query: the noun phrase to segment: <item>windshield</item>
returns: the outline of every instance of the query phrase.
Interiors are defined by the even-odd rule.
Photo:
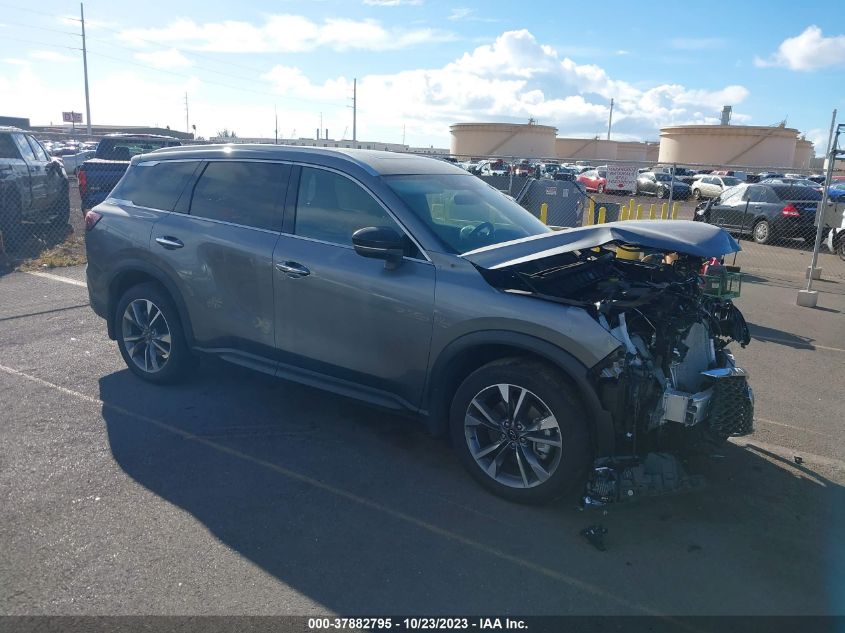
[[[449,252],[461,253],[485,246],[548,232],[549,228],[509,197],[472,175],[448,174],[444,175],[406,175],[385,177],[384,181],[403,201],[441,240]]]
[[[664,182],[668,182],[672,180],[672,178],[670,175],[662,173],[656,173],[655,176],[658,181]]]
[[[730,187],[735,186],[741,183],[741,182],[738,178],[732,177],[722,177],[723,182],[726,187]]]

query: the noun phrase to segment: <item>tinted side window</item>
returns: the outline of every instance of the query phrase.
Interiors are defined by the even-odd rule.
[[[162,161],[157,163],[151,162],[140,162],[131,167],[112,193],[112,197],[130,201],[136,205],[166,211],[172,211],[189,180],[199,164],[199,161]]]
[[[36,140],[30,136],[26,136],[27,139],[38,161],[43,162],[48,162],[49,158],[44,150]]]
[[[727,205],[739,203],[740,202],[745,189],[744,187],[735,187],[725,190],[723,193],[716,201],[717,204]]]
[[[360,228],[374,226],[389,227],[402,234],[402,230],[373,197],[356,183],[340,174],[315,168],[303,167],[298,196],[294,234],[343,245],[352,245],[352,234]]]
[[[21,154],[26,161],[34,161],[36,160],[34,152],[22,134],[13,134],[11,135]]]
[[[0,158],[5,159],[20,159],[20,155],[18,150],[10,135],[8,134],[0,134]]]
[[[291,167],[283,164],[239,161],[209,162],[199,179],[194,190],[190,211],[191,215],[274,231],[281,230],[283,204]]]

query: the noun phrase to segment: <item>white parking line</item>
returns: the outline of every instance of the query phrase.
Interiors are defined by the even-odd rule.
[[[62,276],[44,272],[36,271],[27,271],[26,274],[61,282],[82,287],[87,287],[87,283],[85,282]]]

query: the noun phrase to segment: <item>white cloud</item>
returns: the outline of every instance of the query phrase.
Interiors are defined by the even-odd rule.
[[[17,58],[5,58],[1,60],[5,64],[19,66],[27,66],[31,63],[29,60]]]
[[[46,61],[63,63],[75,61],[73,57],[53,51],[45,50],[37,50],[29,53],[29,57],[39,60]]]
[[[121,39],[140,46],[153,43],[177,46],[181,49],[236,53],[303,52],[325,47],[338,51],[357,50],[395,50],[412,46],[454,40],[455,36],[448,32],[430,28],[405,29],[383,26],[380,22],[371,19],[357,20],[342,18],[330,18],[317,23],[301,15],[271,15],[260,25],[239,21],[197,23],[191,19],[181,18],[162,28],[128,29],[120,33]]]
[[[406,129],[420,137],[439,138],[445,145],[449,125],[456,122],[477,120],[526,121],[531,117],[542,123],[558,126],[561,135],[591,136],[605,129],[610,97],[615,99],[614,132],[618,137],[656,139],[660,126],[670,124],[718,122],[718,110],[726,103],[737,105],[748,96],[748,90],[738,85],[729,85],[716,90],[692,89],[679,84],[663,84],[644,89],[610,77],[604,69],[592,64],[579,64],[569,58],[561,57],[554,48],[538,43],[530,31],[506,31],[492,43],[480,46],[441,68],[408,70],[388,75],[369,75],[358,79],[359,129]],[[351,80],[340,77],[316,84],[295,67],[277,66],[263,77],[279,94],[324,100],[342,100],[351,94]]]
[[[405,126],[407,143],[448,146],[450,123],[470,121],[526,121],[530,118],[559,128],[560,135],[590,137],[606,130],[610,97],[615,99],[613,138],[655,140],[662,125],[689,123],[716,123],[722,104],[740,105],[749,92],[742,86],[724,85],[713,91],[679,84],[635,85],[612,76],[596,64],[582,64],[537,41],[530,31],[503,32],[494,42],[477,47],[436,68],[413,68],[396,73],[358,75],[358,139],[400,142]],[[278,104],[280,136],[293,134],[313,137],[322,111],[324,126],[334,138],[351,138],[351,111],[348,107],[353,75],[314,79],[290,63],[269,68],[258,83],[238,84],[236,79],[181,78],[133,68],[131,72],[99,72],[92,75],[91,102],[94,123],[173,126],[184,129],[184,92],[190,92],[191,120],[206,137],[225,127],[236,130],[239,136],[273,136],[273,102]],[[61,110],[84,110],[84,95],[76,83],[48,81],[34,64],[20,59],[0,73],[0,90],[6,110],[25,113],[36,123],[56,122]],[[145,94],[144,100],[125,101],[124,94]],[[735,111],[734,121],[747,122],[747,115]],[[232,84],[232,88],[221,88],[218,83]],[[250,86],[239,92],[237,85]],[[188,68],[184,73],[202,72]]]
[[[779,45],[778,50],[767,58],[755,57],[754,64],[759,67],[784,67],[792,70],[803,71],[811,71],[827,67],[845,66],[845,35],[825,37],[818,26],[813,25],[808,27],[799,35],[786,39]]]
[[[176,49],[171,49],[159,51],[135,53],[134,57],[138,60],[142,62],[158,68],[168,69],[169,68],[182,68],[192,66],[193,62]]]

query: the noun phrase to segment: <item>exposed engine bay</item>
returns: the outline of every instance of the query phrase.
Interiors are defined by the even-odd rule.
[[[706,258],[667,251],[647,251],[644,257],[621,245],[558,253],[552,256],[482,271],[489,283],[506,292],[527,295],[584,309],[621,344],[617,350],[592,370],[592,379],[602,404],[614,419],[616,456],[598,456],[584,501],[600,504],[631,496],[698,487],[671,457],[712,452],[729,437],[752,433],[753,395],[745,371],[737,367],[727,345],[734,341],[744,347],[750,340],[747,323],[731,300],[708,294],[701,272]]]

